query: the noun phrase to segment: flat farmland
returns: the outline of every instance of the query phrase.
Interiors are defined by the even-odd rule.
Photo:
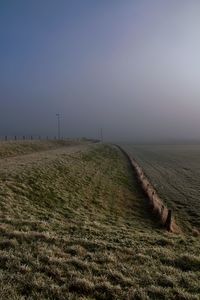
[[[156,189],[157,191],[169,208],[172,208],[179,224],[187,230],[196,229],[200,230],[200,145],[131,145],[124,145],[124,149],[133,157],[137,160]]]

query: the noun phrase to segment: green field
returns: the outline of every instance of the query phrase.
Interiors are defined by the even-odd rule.
[[[153,299],[199,299],[200,295],[199,283],[200,279],[200,245],[197,237],[186,235],[177,235],[164,231],[152,216],[148,206],[148,200],[141,190],[126,158],[117,148],[107,145],[84,145],[69,146],[46,151],[0,159],[0,299],[30,300],[103,299],[129,300],[134,299],[148,300]],[[12,153],[16,152],[13,147]]]
[[[155,145],[147,146],[145,145],[141,146],[125,145],[124,148],[137,160],[144,170],[146,174],[157,190],[159,194],[168,206],[173,209],[177,220],[179,222],[183,229],[190,230],[195,229],[200,230],[200,145]]]

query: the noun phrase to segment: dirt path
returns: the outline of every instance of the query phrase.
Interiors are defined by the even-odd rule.
[[[9,174],[18,173],[19,171],[23,171],[23,169],[36,166],[39,164],[47,164],[63,155],[68,154],[70,154],[82,151],[86,151],[95,146],[94,144],[86,144],[84,145],[80,145],[61,147],[56,149],[37,152],[29,154],[14,156],[16,157],[4,158],[0,159],[0,174],[8,175]]]

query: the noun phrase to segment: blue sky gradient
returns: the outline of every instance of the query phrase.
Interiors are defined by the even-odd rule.
[[[56,135],[56,113],[61,112],[63,135],[73,137],[84,136],[99,137],[99,128],[103,127],[105,136],[108,140],[121,139],[131,140],[143,138],[200,138],[199,128],[200,94],[199,88],[200,68],[200,42],[199,38],[200,18],[200,1],[172,0],[167,1],[157,0],[148,1],[142,0],[109,1],[101,0],[56,0],[25,0],[1,0],[0,8],[0,135],[31,134]]]

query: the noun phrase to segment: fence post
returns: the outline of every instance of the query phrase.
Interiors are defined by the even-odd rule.
[[[167,218],[165,224],[167,230],[170,231],[171,231],[172,227],[171,229],[172,225],[172,211],[170,208],[168,211]]]

